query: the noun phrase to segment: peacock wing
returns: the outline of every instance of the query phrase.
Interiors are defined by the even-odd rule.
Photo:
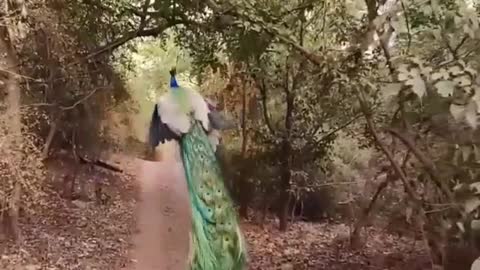
[[[169,128],[171,130],[176,134],[180,136],[190,131],[191,125],[190,116],[183,110],[182,110],[180,106],[171,92],[169,92],[162,96],[158,103],[159,113],[162,118],[162,120]]]
[[[156,147],[161,143],[165,143],[165,141],[178,140],[179,138],[178,134],[177,134],[170,129],[166,123],[162,121],[162,117],[159,113],[159,108],[158,104],[155,104],[150,123],[149,132],[149,145],[154,148]]]
[[[192,110],[194,119],[200,121],[205,131],[211,130],[209,118],[208,116],[210,111],[207,103],[204,98],[198,91],[189,88],[184,90],[186,90],[186,95],[190,103]]]

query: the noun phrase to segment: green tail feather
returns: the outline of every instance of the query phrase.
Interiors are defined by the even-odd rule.
[[[190,132],[183,137],[181,141],[182,156],[189,192],[192,209],[192,220],[193,224],[192,233],[190,270],[244,270],[246,266],[246,250],[243,237],[238,222],[237,216],[231,199],[225,187],[219,165],[212,147],[205,132],[200,123],[195,122]]]

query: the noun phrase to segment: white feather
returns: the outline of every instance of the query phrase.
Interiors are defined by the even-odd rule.
[[[203,126],[206,131],[210,130],[210,125],[208,116],[209,110],[208,105],[203,97],[196,91],[192,89],[185,89],[187,93],[187,96],[191,106],[194,113],[194,118],[202,123]]]
[[[189,132],[190,127],[190,121],[188,115],[183,112],[182,111],[179,104],[176,102],[172,93],[168,92],[160,97],[158,104],[158,113],[161,118],[162,122],[166,124],[170,129],[178,135]]]
[[[179,135],[189,132],[191,125],[189,115],[181,110],[180,106],[176,101],[173,93],[171,91],[161,96],[158,102],[158,112],[163,122],[174,132]],[[209,110],[208,105],[203,97],[195,90],[187,88],[183,88],[186,94],[187,101],[190,108],[194,118],[202,123],[202,125],[207,132],[210,141],[215,150],[219,142],[220,134],[217,130],[213,130],[210,125],[209,116],[208,118]]]

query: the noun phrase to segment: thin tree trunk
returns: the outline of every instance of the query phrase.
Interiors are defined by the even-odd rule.
[[[63,197],[69,200],[72,200],[73,198],[74,184],[75,180],[75,176],[70,173],[66,174],[63,179],[62,194]]]
[[[287,73],[285,87],[287,105],[285,123],[286,133],[284,137],[282,145],[281,158],[281,162],[282,166],[281,171],[281,194],[280,196],[282,204],[279,217],[279,227],[280,231],[286,231],[288,228],[288,212],[291,198],[290,194],[291,166],[291,160],[292,148],[290,140],[291,131],[292,127],[293,113],[294,97],[289,88],[288,83],[288,68]]]
[[[440,239],[430,236],[424,228],[429,226],[430,224],[422,204],[421,199],[408,180],[401,165],[396,161],[392,153],[385,145],[380,138],[379,134],[374,123],[362,90],[357,89],[357,93],[367,124],[369,130],[374,139],[375,143],[380,149],[391,163],[393,169],[403,184],[405,191],[419,211],[419,215],[417,215],[417,224],[423,231],[424,240],[429,248],[432,260],[432,267],[435,265],[442,265],[443,260],[445,260],[445,238]]]
[[[248,182],[246,177],[246,173],[250,168],[247,166],[242,166],[239,182],[240,184],[240,192],[239,196],[240,200],[240,207],[239,212],[240,216],[244,218],[248,218],[248,205],[249,201]],[[242,131],[242,141],[241,152],[242,160],[246,161],[247,157],[247,146],[248,141],[247,122],[247,94],[246,83],[247,82],[243,81],[242,86],[242,121],[241,125]]]
[[[12,135],[8,145],[5,147],[9,147],[13,149],[12,153],[8,158],[12,164],[19,164],[22,158],[20,152],[21,151],[14,151],[19,149],[21,145],[21,126],[20,105],[21,97],[20,88],[18,80],[18,72],[16,69],[18,61],[17,60],[15,51],[11,43],[9,32],[7,26],[0,26],[0,80],[4,82],[5,91],[7,95],[5,102],[6,104],[6,114],[9,118],[8,129],[8,133]],[[17,181],[14,185],[14,189],[10,195],[10,201],[8,205],[8,219],[4,221],[4,225],[8,227],[12,238],[19,241],[18,217],[21,195],[21,183]]]
[[[269,200],[266,195],[263,201],[264,203],[262,209],[260,220],[260,222],[259,222],[262,228],[263,228],[266,221],[267,216],[268,214],[268,210],[270,206],[270,200]]]
[[[350,238],[351,246],[355,248],[356,248],[360,247],[362,243],[360,234],[363,228],[369,219],[370,213],[377,200],[382,192],[388,185],[392,177],[393,176],[389,173],[386,180],[380,183],[368,206],[367,207],[363,212],[361,216],[357,221],[354,226],[354,228]]]
[[[50,127],[49,133],[48,133],[46,141],[44,147],[42,151],[42,155],[43,159],[47,159],[48,157],[50,148],[57,130],[57,123],[55,120]]]
[[[290,188],[290,182],[291,174],[289,166],[288,165],[283,167],[282,171],[283,170],[281,178],[281,194],[280,196],[282,205],[281,206],[279,216],[279,227],[280,231],[286,231],[288,228],[288,219],[290,200],[291,198],[289,190]],[[288,149],[283,151],[288,157],[291,154],[287,153]],[[287,148],[288,146],[284,147]],[[287,144],[289,143],[284,143]]]
[[[9,224],[6,225],[10,227],[9,230],[12,238],[18,242],[20,242],[21,238],[19,226],[19,216],[21,200],[21,194],[22,192],[21,183],[17,181],[15,184],[12,194],[10,196],[11,201],[9,207],[8,211],[9,213]]]
[[[87,178],[83,176],[85,175],[80,174],[80,177],[78,177],[79,187],[79,199],[83,201],[89,201],[89,196],[87,186],[88,185]],[[88,165],[87,170],[89,173],[89,174],[93,173],[93,165]],[[82,167],[81,165],[78,166]]]

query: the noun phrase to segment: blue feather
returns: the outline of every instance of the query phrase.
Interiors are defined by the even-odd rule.
[[[170,86],[172,89],[179,88],[179,86],[175,77],[176,76],[171,76],[170,82]]]

